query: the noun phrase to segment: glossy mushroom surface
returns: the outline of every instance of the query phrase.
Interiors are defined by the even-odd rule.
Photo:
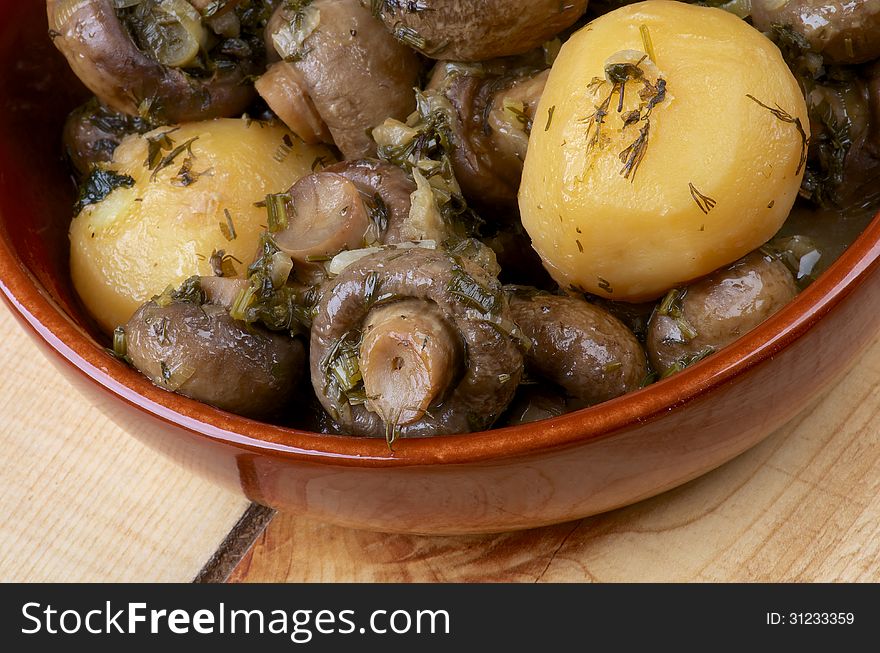
[[[497,280],[470,259],[439,251],[420,248],[401,249],[389,248],[357,260],[323,288],[312,327],[310,355],[312,384],[323,406],[346,432],[390,439],[470,432],[489,427],[510,403],[522,372],[522,358],[505,297]],[[403,357],[399,365],[418,371],[422,387],[410,392],[399,387],[408,383],[406,379],[370,387],[384,387],[389,394],[372,397],[362,386],[361,361],[372,367],[394,371],[393,351],[398,347],[419,345],[417,358]],[[385,367],[374,358],[381,353],[390,357]],[[417,404],[394,402],[417,395]],[[436,379],[442,379],[448,386],[436,389]],[[426,337],[434,338],[437,347],[424,341]],[[413,302],[425,306],[420,312]]]
[[[249,59],[229,61],[229,65],[218,66],[208,74],[184,66],[192,61],[189,54],[174,65],[161,63],[137,44],[119,12],[137,12],[142,5],[117,10],[113,0],[46,0],[50,34],[56,47],[63,53],[79,79],[110,109],[133,116],[148,115],[160,121],[175,122],[191,121],[241,114],[255,97],[253,89],[245,80],[256,71]],[[184,12],[180,22],[170,21],[176,27],[186,24],[185,34],[191,37],[191,31],[199,31],[199,40],[195,43],[196,53],[205,45],[200,16],[188,3],[183,3],[194,15]],[[181,17],[179,0],[152,0],[142,6],[146,10],[155,9],[163,15]],[[184,36],[169,35],[166,42],[162,40],[163,19],[156,18],[156,29],[148,32],[158,37],[157,47],[171,46]]]
[[[381,0],[373,4],[379,17],[396,37],[431,58],[461,61],[479,61],[499,57],[524,53],[551,39],[579,19],[586,9],[589,0],[534,0],[530,2],[515,2],[511,0],[489,0],[482,2],[470,2],[466,0],[420,0],[413,2],[394,0]]]
[[[305,6],[291,8],[281,3],[268,26],[269,39],[283,61],[272,65],[268,76],[258,81],[258,90],[274,111],[307,142],[326,138],[327,132],[347,160],[375,155],[375,143],[370,139],[369,131],[387,118],[404,118],[415,108],[414,89],[422,66],[414,52],[393,38],[368,10],[356,0],[315,0]]]

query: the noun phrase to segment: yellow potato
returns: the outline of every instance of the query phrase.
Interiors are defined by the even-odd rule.
[[[132,187],[119,186],[101,201],[84,207],[71,223],[71,271],[75,289],[102,329],[109,332],[126,321],[144,301],[195,274],[211,275],[210,255],[221,248],[244,264],[233,263],[239,272],[254,259],[261,230],[267,225],[266,209],[253,206],[270,193],[284,192],[299,178],[310,173],[316,159],[333,160],[327,148],[304,145],[282,126],[235,119],[223,119],[161,128],[145,135],[128,136],[118,147],[107,169],[134,179]],[[150,139],[157,142],[164,131],[169,134],[163,148],[154,147],[153,170],[147,165]],[[235,237],[230,233],[227,210]]]
[[[786,219],[800,186],[809,127],[805,100],[776,46],[750,25],[721,10],[662,0],[653,0],[620,8],[595,20],[567,40],[554,64],[534,120],[519,197],[523,223],[551,275],[565,288],[572,287],[617,300],[638,301],[656,298],[669,289],[709,273],[742,257],[771,238]]]

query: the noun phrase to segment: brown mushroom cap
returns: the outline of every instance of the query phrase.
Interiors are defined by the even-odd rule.
[[[872,1],[830,0],[791,0],[781,3],[776,0],[751,0],[751,15],[754,26],[763,31],[768,31],[776,24],[789,28],[806,39],[812,50],[821,54],[830,62],[841,64],[864,63],[880,57],[880,3]]]
[[[278,415],[290,407],[305,364],[305,353],[301,342],[286,335],[271,332],[234,321],[223,306],[175,301],[163,307],[152,301],[140,307],[125,326],[127,356],[133,365],[158,386],[237,414],[255,418],[269,418]]]
[[[596,404],[638,389],[643,385],[648,374],[647,361],[644,350],[631,331],[621,322],[606,311],[579,298],[541,293],[514,294],[511,300],[511,311],[513,319],[532,344],[526,355],[526,365],[530,373],[561,386],[570,399],[569,409]]]
[[[353,161],[344,161],[328,167],[324,172],[331,172],[341,175],[353,183],[361,193],[364,200],[380,218],[381,225],[374,222],[375,233],[367,238],[368,243],[397,244],[405,241],[400,231],[408,220],[411,204],[411,195],[416,189],[416,185],[401,168],[373,159],[361,159]]]
[[[253,88],[245,82],[252,71],[246,64],[217,69],[210,78],[198,78],[179,69],[163,66],[140,50],[118,17],[112,0],[47,0],[48,21],[54,44],[66,57],[70,66],[83,83],[108,107],[115,111],[137,117],[147,107],[151,115],[168,122],[183,122],[238,115],[249,105],[254,96]]]
[[[301,72],[292,64],[283,61],[271,64],[265,74],[255,81],[256,90],[276,115],[301,139],[308,144],[333,143],[332,135],[321,117],[310,96]]]
[[[533,0],[526,2],[517,2],[510,0],[486,0],[478,3],[468,0],[421,0],[414,2],[395,0],[385,0],[378,3],[378,15],[392,33],[430,58],[460,61],[477,61],[523,53],[539,46],[576,22],[586,10],[588,0]]]
[[[332,172],[323,171],[302,178],[291,187],[287,226],[273,236],[279,248],[298,262],[306,263],[314,256],[333,256],[339,252],[363,247],[366,235],[371,223],[367,209],[356,186],[343,176]]]
[[[312,28],[295,52],[278,51],[300,75],[296,82],[305,92],[345,158],[354,159],[375,155],[376,147],[368,132],[388,118],[403,119],[415,109],[413,87],[417,86],[421,65],[416,54],[412,50],[395,40],[358,0],[315,0],[303,10]],[[268,29],[275,30],[276,37],[269,36],[279,48],[278,30],[294,24],[299,19],[282,4],[275,12]],[[260,84],[261,93],[282,119],[296,109],[283,107],[281,98],[276,98]],[[296,125],[289,125],[293,131],[303,120],[295,119]]]
[[[507,301],[497,280],[472,261],[440,251],[417,248],[409,249],[390,248],[367,256],[352,264],[323,288],[312,327],[310,356],[312,384],[324,408],[351,434],[384,437],[398,425],[400,436],[424,436],[470,432],[488,428],[511,401],[522,372],[522,357],[512,331],[516,326],[510,321]],[[431,405],[422,418],[405,425],[386,424],[380,415],[368,409],[362,401],[351,401],[329,374],[343,364],[351,371],[350,362],[358,356],[364,327],[372,310],[404,300],[415,300],[434,307],[461,341],[463,356],[462,369],[439,403]],[[350,373],[349,380],[359,379],[360,371]]]
[[[793,276],[781,261],[758,252],[753,252],[735,263],[689,286],[671,311],[656,311],[650,320],[647,338],[647,349],[652,365],[658,373],[667,374],[697,358],[721,349],[757,326],[793,299],[798,291]]]
[[[440,62],[434,69],[427,91],[445,94],[454,109],[450,124],[452,147],[449,154],[455,175],[468,202],[486,212],[515,213],[524,160],[533,117],[549,74],[542,58],[527,57],[486,63],[472,67]]]

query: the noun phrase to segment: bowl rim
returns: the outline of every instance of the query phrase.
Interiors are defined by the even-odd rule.
[[[880,265],[880,212],[825,272],[780,311],[727,347],[671,377],[656,382],[641,389],[591,407],[528,424],[498,428],[470,434],[400,439],[391,450],[383,439],[322,434],[260,422],[226,412],[155,386],[145,377],[111,355],[76,324],[50,296],[14,251],[5,228],[0,230],[0,295],[32,333],[87,379],[132,407],[196,436],[254,454],[261,454],[284,460],[360,467],[417,467],[499,461],[595,442],[637,425],[658,419],[732,381],[737,375],[768,360],[798,340],[848,296]]]

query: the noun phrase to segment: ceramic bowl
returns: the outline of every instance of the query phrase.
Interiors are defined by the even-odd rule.
[[[87,97],[47,38],[43,3],[0,0],[0,103],[0,290],[20,321],[62,371],[85,393],[85,399],[185,467],[239,489],[256,502],[334,523],[375,530],[418,533],[475,533],[520,529],[575,519],[639,501],[702,475],[752,447],[812,402],[850,366],[880,327],[880,219],[875,219],[840,259],[790,305],[728,348],[668,379],[608,403],[537,423],[463,436],[399,441],[391,452],[384,441],[321,435],[253,422],[161,390],[111,356],[78,301],[69,281],[67,227],[74,195],[58,140],[65,115]]]

